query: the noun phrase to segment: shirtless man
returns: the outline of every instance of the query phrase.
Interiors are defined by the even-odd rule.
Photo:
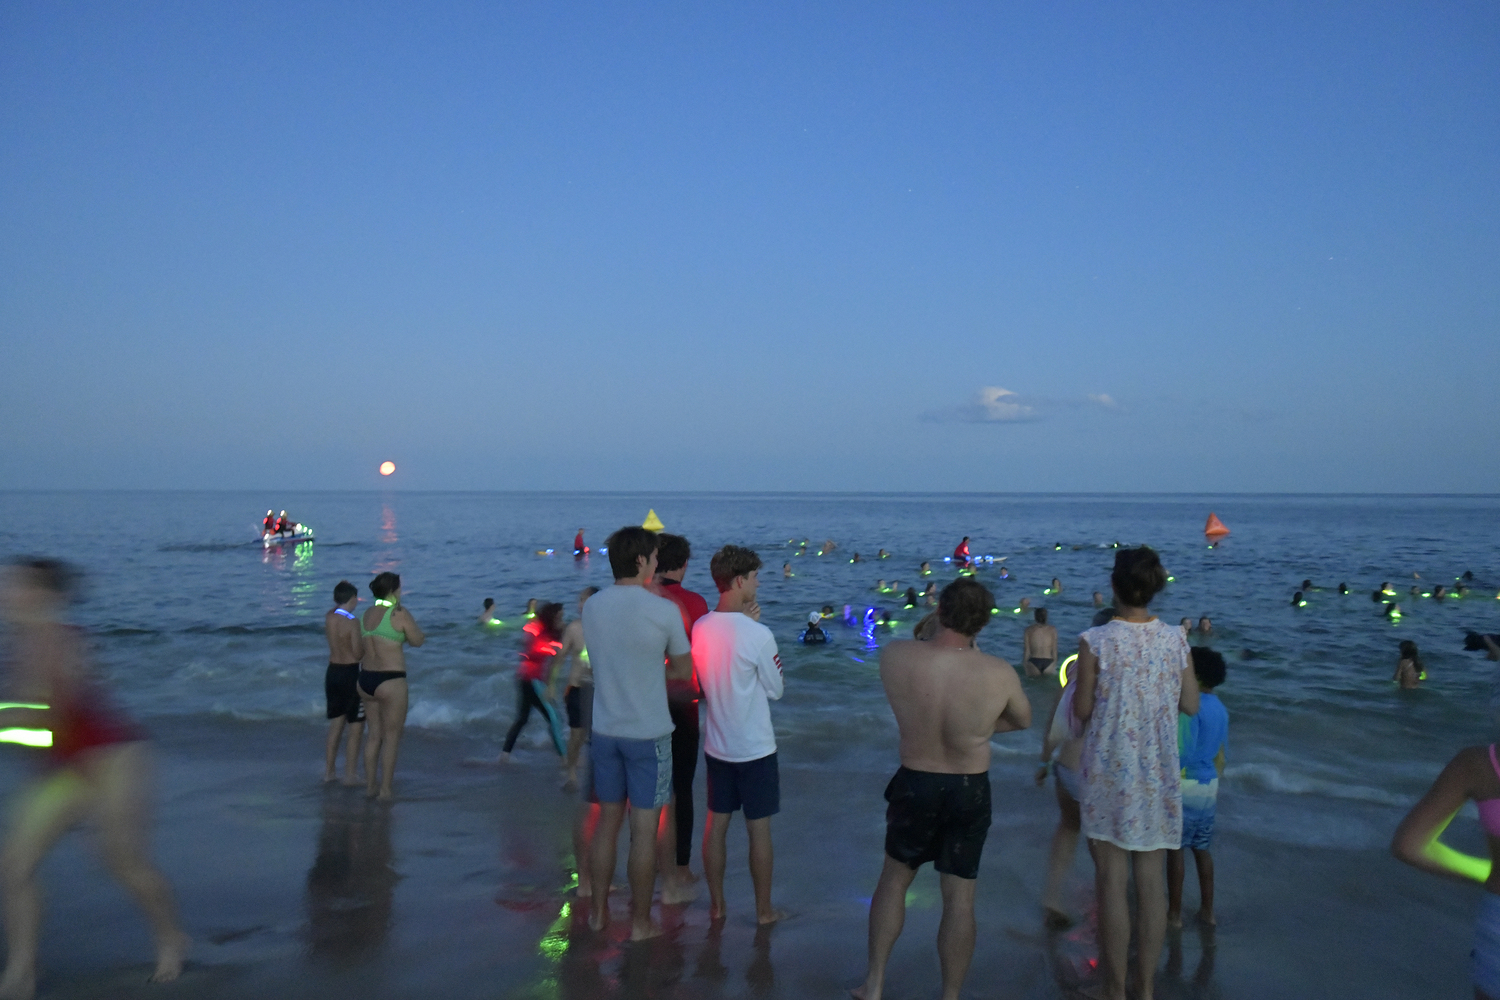
[[[1033,612],[1034,623],[1026,628],[1023,635],[1023,664],[1028,678],[1054,674],[1057,660],[1057,632],[1055,627],[1048,624],[1048,612],[1046,608],[1038,608]]]
[[[921,864],[931,860],[941,876],[943,912],[938,938],[944,1000],[957,1000],[973,951],[975,939],[974,898],[981,853],[991,821],[989,770],[991,735],[1029,728],[1032,710],[1012,666],[973,647],[976,635],[989,621],[994,603],[991,593],[972,578],[960,578],[944,588],[940,597],[938,634],[925,641],[897,641],[883,647],[880,664],[881,677],[899,727],[901,767],[887,787],[886,859],[870,908],[869,961],[866,981],[851,994],[860,1000],[880,1000],[887,961],[904,922],[906,893]]]
[[[325,691],[329,729],[326,742],[324,782],[332,782],[336,776],[336,761],[340,739],[347,726],[348,738],[345,754],[345,786],[357,784],[356,769],[365,719],[363,703],[358,694],[357,681],[364,647],[355,610],[358,600],[356,586],[343,579],[334,588],[333,597],[336,606],[325,614],[325,633],[329,651],[329,662],[325,675]]]

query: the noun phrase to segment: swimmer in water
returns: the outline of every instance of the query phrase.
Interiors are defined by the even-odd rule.
[[[1179,623],[1179,627],[1181,628],[1185,635],[1190,635],[1192,631],[1192,624],[1191,619],[1187,617],[1183,617]]]
[[[1095,591],[1092,595],[1093,603],[1094,607],[1101,608],[1104,606],[1104,598],[1101,592]]]
[[[858,552],[854,552],[850,560],[851,564],[863,562],[862,556]]]
[[[835,612],[833,606],[829,605],[823,605],[821,611],[821,618],[825,620],[834,616]]]
[[[1055,594],[1059,594],[1063,591],[1063,586],[1058,578],[1053,578],[1051,582],[1051,593]]]
[[[932,572],[929,562],[923,561],[920,566],[920,576],[929,576]]]
[[[884,592],[887,590],[886,581],[883,579],[879,579],[874,588],[878,592]]]
[[[821,627],[822,616],[817,612],[811,612],[808,618],[807,625],[799,640],[805,644],[820,644],[828,642],[827,633]]]
[[[573,553],[577,558],[587,554],[589,550],[584,541],[584,535],[585,529],[581,527],[577,530],[573,546]]]
[[[483,603],[483,610],[478,619],[478,624],[487,625],[494,621],[494,608],[495,602],[493,598],[486,598]]]
[[[1384,614],[1387,618],[1393,621],[1397,621],[1404,616],[1399,604],[1393,603],[1386,607]]]
[[[914,587],[907,587],[904,597],[904,604],[906,608],[911,608],[917,605],[919,597]]]
[[[1002,564],[999,575],[999,579],[1006,580],[1010,578],[1009,569]]]
[[[1054,665],[1057,660],[1057,631],[1055,627],[1048,624],[1048,612],[1046,608],[1038,608],[1033,612],[1034,623],[1026,628],[1023,634],[1023,666],[1028,677],[1038,677],[1056,672]]]
[[[1432,593],[1433,599],[1441,600],[1448,596],[1445,586],[1440,584],[1434,586]]]
[[[929,581],[923,593],[923,599],[926,606],[935,607],[937,602],[938,596],[935,582]]]
[[[1404,640],[1399,645],[1399,658],[1392,680],[1402,688],[1408,690],[1417,688],[1420,682],[1426,679],[1426,671],[1416,643],[1410,640]]]
[[[1302,607],[1306,605],[1306,601],[1304,599],[1304,595],[1302,591],[1299,591],[1294,594],[1290,603],[1294,607]]]
[[[892,580],[888,588],[888,592],[894,593],[900,590],[899,580]]]
[[[890,553],[882,547],[878,552],[878,558],[885,559],[890,557]]]
[[[1394,596],[1396,592],[1391,587],[1389,581],[1383,581],[1380,587],[1380,593],[1387,595]]]
[[[538,605],[538,601],[535,597],[528,600],[524,616],[529,619],[535,619]]]
[[[783,564],[783,575],[785,579],[789,579],[793,577],[793,573],[789,561]]]
[[[1030,607],[1031,602],[1029,597],[1023,597],[1020,601],[1016,612],[1024,614]]]
[[[1345,582],[1341,582],[1338,588],[1338,592],[1342,595],[1346,595],[1350,592]]]
[[[831,539],[827,539],[823,544],[818,554],[823,555],[829,554],[836,550],[837,546]]]
[[[1413,585],[1409,590],[1409,595],[1414,598],[1421,596],[1421,588],[1417,585]]]
[[[1301,589],[1305,592],[1310,592],[1316,589],[1310,579],[1306,579],[1302,582]]]
[[[1213,628],[1211,620],[1208,616],[1202,616],[1199,621],[1198,626],[1198,632],[1201,637],[1206,637],[1213,634]]]

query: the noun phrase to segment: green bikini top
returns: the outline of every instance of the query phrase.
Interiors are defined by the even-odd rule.
[[[375,602],[379,606],[384,606],[387,610],[383,613],[379,622],[373,630],[365,629],[361,618],[361,632],[362,636],[376,635],[400,644],[405,642],[406,637],[404,631],[398,631],[390,623],[390,617],[396,605],[382,599]]]

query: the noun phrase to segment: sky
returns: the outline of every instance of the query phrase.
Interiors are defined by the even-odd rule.
[[[1494,429],[1500,425],[1500,6],[1436,1],[1422,4],[448,3],[7,4],[0,7],[0,488],[1500,492]]]

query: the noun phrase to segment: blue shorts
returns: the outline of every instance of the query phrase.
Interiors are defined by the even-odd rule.
[[[1474,987],[1490,997],[1500,997],[1500,896],[1484,891],[1476,922],[1474,944],[1471,954],[1471,973]]]
[[[726,762],[705,754],[708,810],[714,813],[729,814],[743,809],[746,820],[755,820],[771,816],[779,812],[779,776],[778,755],[774,752],[768,756],[746,762]]]
[[[1214,832],[1218,778],[1205,783],[1187,778],[1182,778],[1182,799],[1183,827],[1181,847],[1199,850],[1209,850]]]
[[[599,802],[612,804],[628,800],[633,807],[643,809],[660,808],[669,800],[671,792],[672,766],[671,733],[655,739],[632,739],[609,736],[596,731],[592,733],[590,753],[591,787]]]

